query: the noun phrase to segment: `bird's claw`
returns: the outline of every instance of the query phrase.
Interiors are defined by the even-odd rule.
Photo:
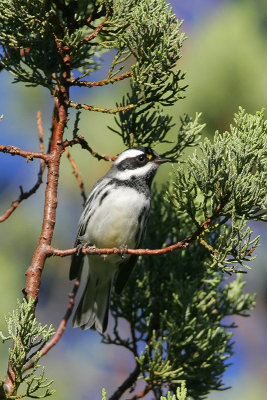
[[[126,256],[128,250],[128,246],[126,245],[122,245],[124,246],[120,246],[119,249],[119,253],[121,256],[123,260],[124,258],[125,260]]]
[[[82,250],[83,246],[83,244],[81,243],[76,246],[77,250],[77,254],[76,252],[77,256],[79,256]]]
[[[79,243],[77,246],[77,254],[78,256],[81,252],[83,248],[91,249],[95,249],[97,247],[94,245],[89,244],[91,243]]]

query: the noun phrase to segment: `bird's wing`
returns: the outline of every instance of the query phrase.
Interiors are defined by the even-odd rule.
[[[83,241],[83,237],[86,231],[87,225],[91,215],[94,210],[92,210],[92,201],[95,197],[96,193],[96,184],[92,190],[87,199],[85,204],[84,209],[79,220],[77,231],[76,239],[75,240],[74,247],[81,246],[88,244]],[[72,280],[78,276],[83,265],[84,259],[84,254],[80,251],[72,255],[69,275],[69,279]]]
[[[114,284],[116,294],[121,294],[122,291],[129,278],[130,275],[137,261],[138,257],[137,255],[131,255],[126,261],[120,264],[115,283],[115,286]],[[147,223],[148,221],[148,214],[149,216],[148,212],[146,216],[145,215],[144,227],[142,231],[140,231],[140,235],[135,248],[139,248],[143,241],[145,236]]]
[[[84,255],[85,254],[81,253],[78,255],[76,254],[72,255],[71,264],[69,274],[69,279],[72,280],[78,277],[78,276],[83,265],[84,259]]]
[[[69,279],[72,280],[78,276],[83,265],[84,259],[84,255],[81,251],[77,251],[79,252],[73,254],[71,258],[71,264],[69,274]],[[76,239],[74,244],[74,248],[82,244],[80,240],[81,234],[82,236],[85,232],[85,225],[81,223],[81,225],[79,222]]]

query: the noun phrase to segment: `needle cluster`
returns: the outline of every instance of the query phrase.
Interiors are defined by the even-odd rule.
[[[46,344],[54,332],[52,325],[48,326],[46,325],[42,326],[36,319],[33,313],[34,300],[30,299],[28,302],[24,299],[21,303],[18,300],[18,308],[5,317],[8,333],[7,337],[0,331],[0,336],[3,342],[12,341],[13,343],[9,350],[8,360],[14,374],[14,387],[4,399],[29,398],[45,398],[52,395],[55,392],[51,388],[53,381],[48,381],[44,374],[44,367],[39,371],[40,365],[38,365],[41,355],[40,351]],[[25,367],[32,357],[36,357],[31,369],[28,372]],[[25,392],[20,393],[18,398],[17,390],[22,384],[25,388]],[[4,387],[4,382],[0,382],[0,390],[2,394]]]

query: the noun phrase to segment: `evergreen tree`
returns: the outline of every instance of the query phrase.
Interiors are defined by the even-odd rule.
[[[66,315],[53,337],[53,328],[39,325],[34,316],[42,272],[47,258],[53,255],[68,256],[78,249],[58,250],[51,245],[55,225],[59,168],[62,155],[70,146],[79,144],[99,159],[112,159],[95,152],[84,138],[78,135],[80,112],[78,111],[72,138],[68,140],[67,120],[71,109],[115,114],[114,124],[110,129],[121,138],[125,146],[166,144],[164,156],[176,158],[178,162],[170,179],[161,190],[154,188],[152,211],[144,249],[135,251],[140,255],[137,266],[121,296],[112,295],[111,311],[115,321],[113,334],[103,334],[103,343],[123,346],[135,356],[136,364],[135,369],[110,398],[118,399],[141,378],[146,382],[139,398],[152,391],[156,400],[166,395],[167,399],[204,398],[210,391],[224,389],[222,377],[233,351],[232,332],[228,329],[235,327],[234,323],[225,323],[225,316],[246,315],[255,305],[255,296],[242,293],[245,283],[241,277],[254,257],[259,238],[254,236],[247,222],[264,220],[266,200],[266,177],[267,125],[262,111],[250,116],[240,107],[229,130],[221,134],[216,132],[213,140],[199,138],[204,128],[197,113],[195,117],[182,116],[179,128],[173,125],[172,119],[166,112],[167,107],[182,99],[186,88],[183,82],[184,74],[178,68],[184,36],[180,31],[182,26],[164,0],[49,0],[2,0],[0,4],[0,67],[14,74],[14,82],[23,82],[28,86],[41,86],[49,90],[54,99],[52,127],[47,151],[34,152],[0,144],[0,151],[24,157],[29,161],[38,157],[41,161],[39,177],[35,186],[27,193],[21,192],[19,199],[0,218],[1,222],[6,220],[21,202],[37,190],[47,166],[47,181],[43,221],[39,242],[33,256],[31,265],[26,272],[27,278],[24,290],[25,298],[14,312],[7,317],[8,335],[1,334],[3,340],[12,340],[8,362],[8,373],[1,385],[0,397],[4,399],[46,397],[53,393],[44,377],[44,371],[38,376],[38,362],[59,340],[70,315],[78,285],[76,281]],[[123,80],[130,80],[129,88],[115,108],[96,105],[77,103],[71,96],[73,87],[95,87],[118,83]],[[107,75],[100,81],[89,81],[90,74],[101,67],[103,54],[108,52],[111,60]],[[121,318],[129,322],[130,336],[123,338],[119,327]],[[84,253],[106,254],[106,250],[83,249]],[[170,129],[177,129],[176,143],[170,142]],[[188,156],[183,151],[191,146],[197,146],[196,151]],[[112,248],[108,253],[120,251]],[[107,398],[104,390],[101,398]],[[78,180],[83,194],[83,185]]]

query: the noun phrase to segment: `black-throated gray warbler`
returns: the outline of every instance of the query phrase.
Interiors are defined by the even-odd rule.
[[[123,151],[116,159],[108,173],[95,184],[88,197],[82,214],[79,221],[75,246],[95,246],[99,248],[121,248],[125,246],[129,248],[139,248],[143,240],[149,215],[151,199],[151,183],[160,164],[174,160],[161,157],[149,147],[140,146]],[[84,329],[91,328],[103,333],[107,327],[110,291],[113,283],[115,287],[115,292],[119,294],[122,290],[137,260],[137,255],[127,255],[123,258],[118,255],[99,256],[95,255],[88,255],[89,265],[89,273],[87,283],[73,319],[73,326]],[[70,270],[70,279],[76,278],[79,274],[83,264],[84,254],[80,252],[73,255]]]

